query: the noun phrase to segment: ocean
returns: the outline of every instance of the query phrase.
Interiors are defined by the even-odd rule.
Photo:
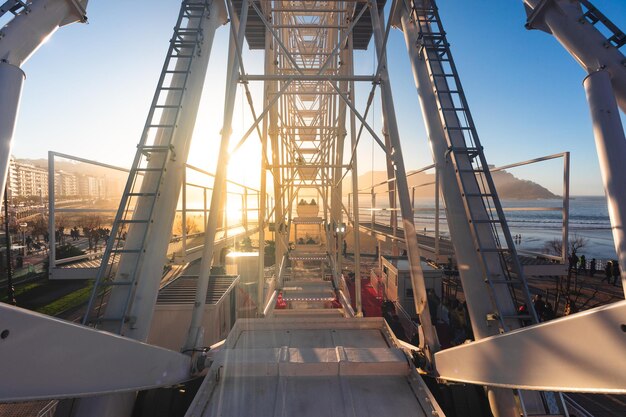
[[[521,250],[541,253],[545,252],[546,243],[554,239],[561,239],[562,227],[562,199],[550,199],[546,200],[501,200],[512,236],[518,235],[522,236],[516,247]],[[579,196],[570,198],[569,223],[570,240],[574,238],[581,238],[585,243],[584,247],[578,250],[578,255],[584,254],[588,260],[594,258],[599,259],[615,259],[616,255],[611,230],[606,200],[604,196]],[[434,200],[430,198],[415,198],[415,221],[417,229],[433,235],[435,214]],[[360,199],[361,209],[361,217],[365,222],[371,218],[370,198],[362,195]],[[445,219],[445,210],[441,207],[440,214],[440,231],[443,236],[449,236],[448,229]],[[389,217],[389,211],[375,211],[376,217],[382,222],[387,222]],[[377,199],[377,207],[381,208],[388,205],[381,194]],[[550,210],[539,210],[543,208]]]

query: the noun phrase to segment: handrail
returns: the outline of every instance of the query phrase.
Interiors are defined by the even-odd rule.
[[[37,417],[53,417],[55,414],[59,401],[57,400],[52,400],[46,404],[37,414]]]
[[[283,280],[284,272],[286,268],[287,259],[288,257],[288,253],[286,252],[282,258],[277,277],[277,280],[278,288],[282,289],[284,284]]]
[[[65,258],[57,260],[55,264],[56,266],[66,264],[72,262],[81,260],[94,258],[100,256],[105,252],[103,251],[99,252],[86,253],[86,254]]]
[[[393,302],[396,312],[396,314],[407,322],[410,329],[412,333],[408,340],[410,340],[414,335],[419,333],[419,327],[415,324],[410,316],[406,310],[402,306],[397,300]]]
[[[268,317],[272,312],[273,311],[276,304],[276,299],[278,294],[278,290],[274,290],[271,297],[270,298],[264,308],[262,313],[262,317]]]
[[[215,177],[215,174],[194,166],[193,165],[185,164],[186,168],[189,168],[199,173],[207,175],[211,177]],[[239,183],[231,180],[227,180],[228,183],[253,191],[260,192],[259,190]]]
[[[338,290],[339,298],[340,303],[341,303],[344,310],[348,315],[351,318],[355,317],[356,315],[346,294],[343,290]]]

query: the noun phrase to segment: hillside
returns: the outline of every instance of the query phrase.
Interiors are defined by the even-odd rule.
[[[506,171],[497,171],[492,174],[499,197],[503,199],[550,199],[559,197],[544,187],[532,181],[521,179]],[[432,197],[434,194],[434,174],[421,173],[409,176],[408,181],[409,187],[419,186],[415,190],[415,195],[417,198],[426,197]],[[359,176],[359,189],[369,188],[372,183],[377,184],[381,183],[387,179],[386,172],[382,171],[371,171]],[[351,190],[348,177],[348,181],[343,189],[344,194],[348,194]],[[382,192],[386,189],[387,185],[383,184],[376,187],[376,192]]]

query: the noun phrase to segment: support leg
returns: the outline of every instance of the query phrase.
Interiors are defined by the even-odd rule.
[[[614,242],[621,273],[622,286],[626,295],[626,234],[624,229],[626,225],[626,164],[626,140],[620,114],[612,87],[609,73],[605,70],[599,70],[588,75],[583,82],[589,104],[593,125],[595,141],[606,195]]]

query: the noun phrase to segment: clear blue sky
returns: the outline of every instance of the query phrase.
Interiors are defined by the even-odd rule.
[[[176,0],[92,1],[88,7],[89,24],[63,27],[23,66],[27,75],[13,151],[17,157],[45,158],[49,149],[123,166],[130,164],[142,129],[179,6]],[[525,15],[521,0],[440,0],[438,4],[461,77],[490,164],[500,165],[568,150],[572,152],[572,192],[579,195],[603,194],[589,115],[582,83],[585,73],[549,34],[524,29]],[[407,168],[414,169],[431,163],[419,106],[402,34],[394,29],[389,41],[389,56],[391,79]],[[221,125],[228,33],[226,26],[218,30],[211,58],[209,73],[197,125],[191,162],[211,168],[215,163],[215,149]],[[511,172],[540,183],[560,194],[561,163],[554,162]],[[593,0],[621,29],[626,29],[626,2],[619,0]],[[360,172],[372,169],[371,142],[368,137],[360,151]],[[262,53],[246,52],[246,71],[259,74],[262,69]],[[357,67],[364,73],[372,73],[373,51],[369,50],[357,55]],[[246,129],[252,118],[246,110],[238,112],[234,124],[235,133]],[[257,140],[251,140],[244,151],[248,158],[258,153]],[[233,170],[250,177],[250,172],[241,169],[246,160],[233,160]],[[380,104],[369,119],[380,130]],[[384,169],[383,155],[376,152],[373,169]],[[357,99],[365,100],[367,85],[357,89]],[[241,93],[235,106],[239,111],[244,107]],[[260,97],[258,87],[253,87],[253,93]]]

